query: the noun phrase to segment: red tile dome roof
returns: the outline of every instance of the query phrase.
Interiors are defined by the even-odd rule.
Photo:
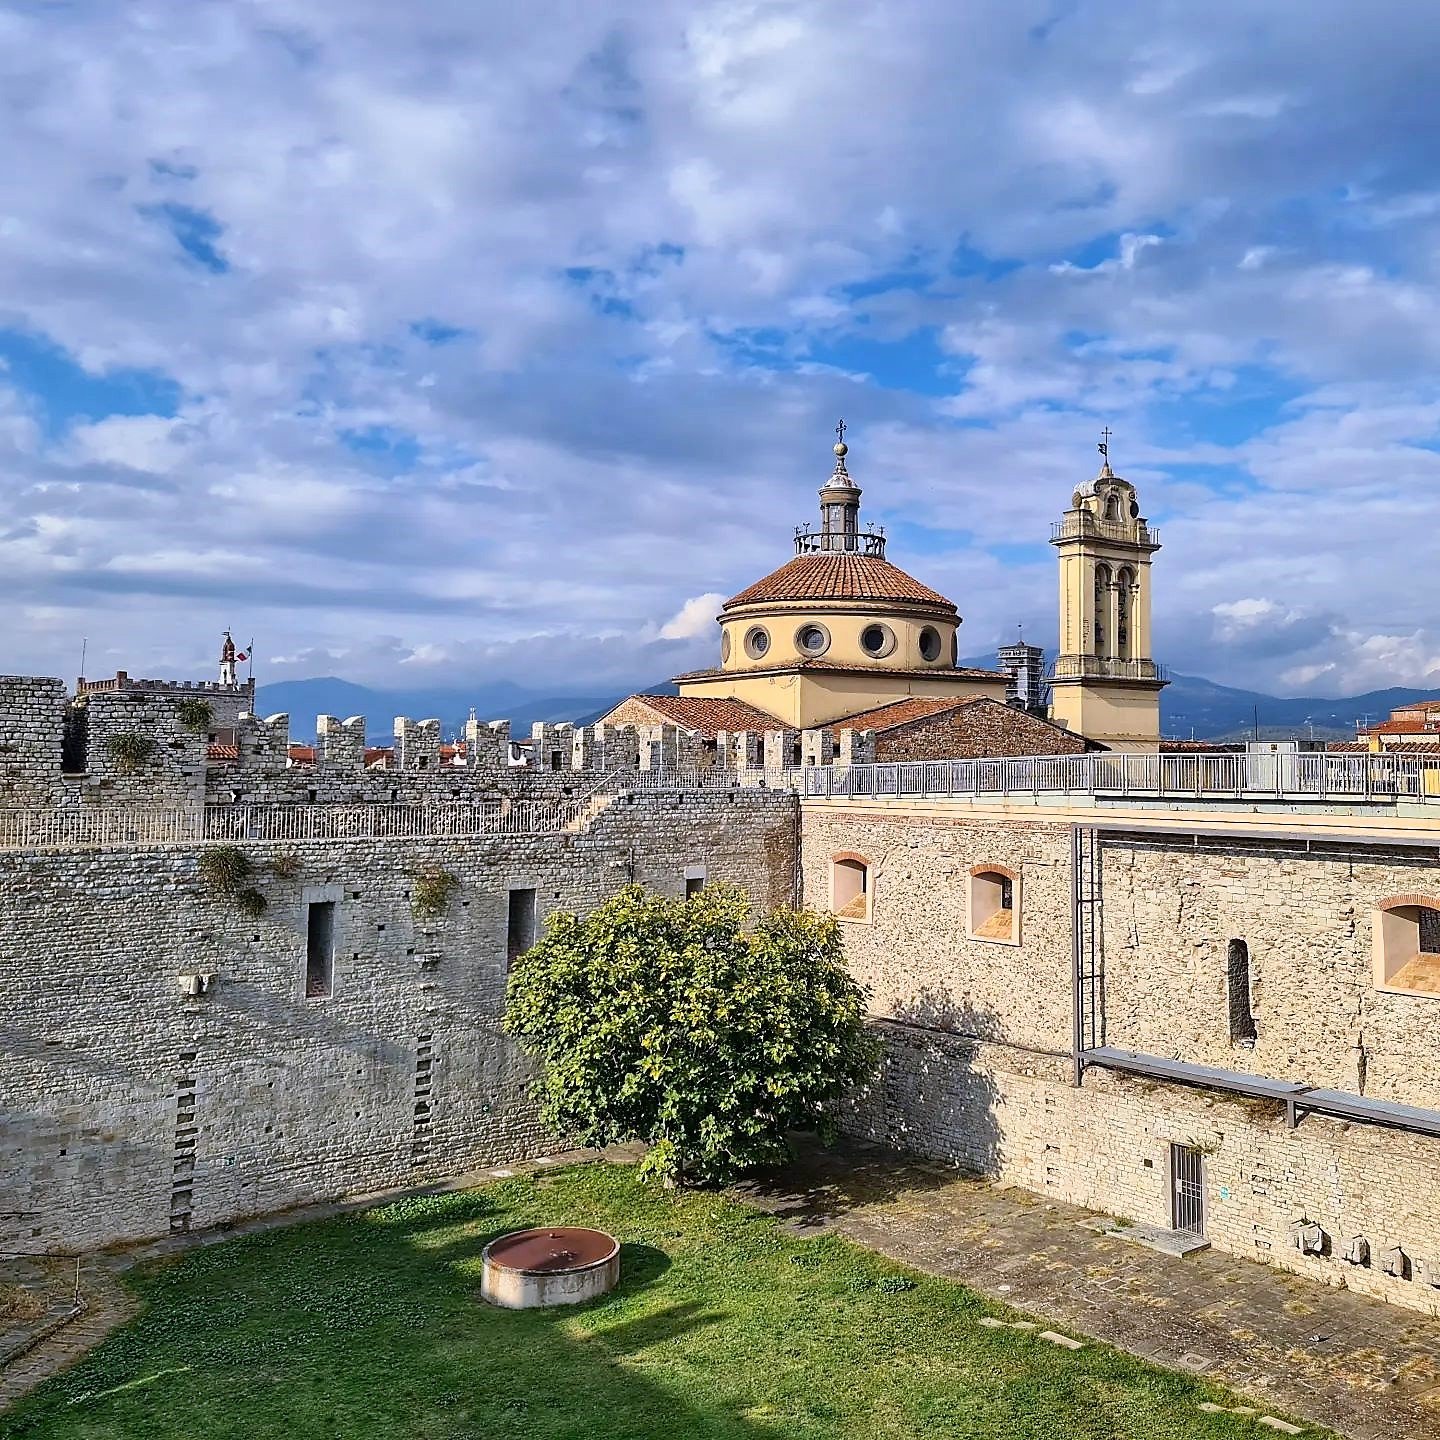
[[[723,608],[727,610],[756,603],[772,601],[893,601],[924,604],[955,612],[954,603],[879,556],[843,551],[802,554],[729,599]]]

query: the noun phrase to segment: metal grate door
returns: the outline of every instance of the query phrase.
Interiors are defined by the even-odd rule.
[[[1170,1149],[1172,1188],[1172,1226],[1175,1230],[1199,1236],[1204,1236],[1204,1188],[1203,1155],[1199,1149],[1172,1143]]]

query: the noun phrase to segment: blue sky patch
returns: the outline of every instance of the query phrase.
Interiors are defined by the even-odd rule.
[[[163,224],[168,228],[182,251],[194,261],[214,274],[225,274],[231,267],[216,245],[224,229],[208,212],[173,202],[166,202],[158,205],[141,207],[141,213],[147,218]]]
[[[5,378],[27,394],[40,413],[47,437],[53,439],[63,434],[72,423],[96,420],[111,416],[157,415],[172,419],[177,413],[181,397],[180,385],[160,372],[132,369],[119,369],[97,374],[87,372],[64,349],[45,339],[13,330],[0,330],[0,364]]]

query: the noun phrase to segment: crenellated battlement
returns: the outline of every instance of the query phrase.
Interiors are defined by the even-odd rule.
[[[113,680],[88,682],[71,697],[60,679],[0,675],[0,810],[102,808],[199,812],[214,806],[417,804],[564,801],[592,792],[607,776],[664,773],[751,775],[833,760],[860,763],[874,757],[870,733],[811,731],[724,732],[711,736],[673,724],[642,725],[535,723],[527,735],[515,735],[508,720],[468,721],[462,737],[446,744],[439,719],[394,718],[390,746],[369,745],[367,717],[317,716],[313,744],[293,734],[290,714],[257,717],[242,705],[253,698],[253,687],[133,680],[122,672]],[[208,712],[187,704],[198,697],[210,702]]]
[[[255,684],[252,678],[232,685],[218,681],[184,681],[151,679],[132,677],[122,669],[113,677],[94,681],[81,677],[77,680],[75,693],[77,698],[92,694],[128,690],[243,697],[253,700]]]

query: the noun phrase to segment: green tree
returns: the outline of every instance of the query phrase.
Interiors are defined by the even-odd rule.
[[[874,1075],[879,1043],[865,1028],[865,993],[845,970],[836,921],[806,911],[779,909],[749,927],[749,897],[736,887],[712,886],[685,900],[664,898],[632,885],[584,917],[562,912],[550,915],[541,941],[518,961],[509,982],[506,1028],[543,1066],[537,1086],[544,1120],[554,1130],[595,1146],[639,1138],[651,1146],[640,1172],[672,1182],[723,1180],[742,1169],[782,1159],[789,1154],[788,1133],[809,1128],[831,1134],[830,1107],[846,1088]]]

